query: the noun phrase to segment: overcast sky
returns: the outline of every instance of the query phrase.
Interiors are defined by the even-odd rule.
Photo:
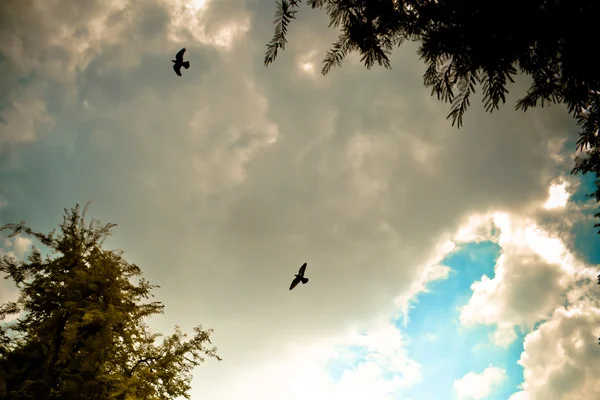
[[[93,201],[89,215],[119,225],[105,246],[123,249],[126,260],[139,264],[148,280],[162,287],[155,294],[166,306],[165,315],[152,320],[152,328],[169,334],[176,323],[189,332],[197,323],[211,329],[223,362],[210,361],[195,370],[191,399],[326,400],[458,399],[569,400],[600,398],[600,311],[595,281],[600,255],[600,238],[591,226],[594,207],[583,197],[591,182],[570,176],[576,127],[561,106],[522,112],[513,111],[516,99],[526,91],[528,79],[518,80],[504,109],[487,115],[477,96],[459,131],[446,118],[449,106],[434,99],[422,84],[423,66],[410,43],[392,55],[393,70],[366,70],[354,55],[323,78],[319,62],[336,37],[325,14],[303,6],[289,31],[289,46],[268,69],[263,66],[265,45],[271,38],[275,1],[260,0],[4,0],[0,15],[0,223],[24,221],[45,232],[60,224],[64,208]],[[3,252],[21,258],[31,244],[25,238],[3,239]],[[170,59],[184,46],[191,68],[175,76]],[[309,283],[288,291],[294,273],[306,261]],[[3,282],[0,301],[15,295],[10,286]]]

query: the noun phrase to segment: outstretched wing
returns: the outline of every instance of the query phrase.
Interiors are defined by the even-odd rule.
[[[297,277],[292,281],[290,288],[288,289],[291,290],[301,281],[301,278]]]
[[[182,62],[183,60],[183,54],[185,53],[186,49],[187,48],[182,48],[176,55],[176,59],[177,61]]]
[[[175,72],[178,76],[182,76],[180,72],[181,66],[180,64],[175,64],[174,63],[173,68]]]
[[[302,276],[304,275],[306,269],[307,263],[305,263],[300,267],[299,271],[299,275]]]

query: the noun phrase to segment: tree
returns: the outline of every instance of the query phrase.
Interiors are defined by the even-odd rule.
[[[0,229],[12,231],[9,238],[22,233],[32,236],[48,247],[54,256],[42,258],[40,251],[34,246],[26,263],[7,256],[0,260],[0,271],[13,280],[20,291],[19,300],[0,306],[0,322],[9,314],[20,315],[16,320],[0,326],[0,399],[111,399],[120,400],[173,398],[183,396],[189,399],[190,371],[208,356],[220,360],[215,347],[209,347],[211,330],[203,330],[201,326],[194,328],[195,334],[189,341],[177,326],[172,335],[166,337],[149,331],[144,318],[163,312],[163,305],[159,302],[142,302],[150,297],[155,287],[141,277],[135,285],[131,279],[142,274],[139,267],[124,260],[121,252],[104,250],[101,246],[115,224],[99,225],[93,219],[87,227],[84,221],[87,205],[81,214],[78,204],[74,209],[67,210],[58,236],[54,231],[47,234],[34,232],[23,223],[6,225]]]
[[[330,27],[341,28],[340,36],[324,57],[322,72],[325,76],[333,66],[340,66],[344,58],[352,52],[359,52],[363,63],[369,70],[375,63],[391,69],[388,54],[406,40],[421,42],[418,54],[427,66],[423,82],[438,98],[451,103],[451,110],[448,116],[459,129],[463,123],[463,116],[470,105],[470,95],[475,92],[477,86],[482,86],[486,111],[492,112],[505,102],[507,87],[517,73],[528,74],[533,81],[525,97],[518,101],[515,108],[526,112],[531,107],[557,103],[565,104],[581,128],[576,148],[583,153],[576,158],[572,174],[595,174],[596,191],[587,195],[600,203],[600,71],[595,64],[595,56],[599,49],[597,38],[597,22],[600,17],[600,2],[593,0],[506,0],[501,2],[470,0],[306,0],[312,8],[324,9],[330,17]],[[279,49],[286,49],[288,25],[296,16],[301,0],[281,0],[277,3],[274,37],[268,44],[264,62],[266,66],[275,60]],[[600,211],[594,217],[600,218]]]

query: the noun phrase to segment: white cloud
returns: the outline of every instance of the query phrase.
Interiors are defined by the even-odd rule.
[[[369,353],[366,359],[380,368],[386,369],[393,374],[403,377],[393,383],[399,387],[409,386],[420,381],[420,366],[415,362],[408,358],[405,347],[407,342],[398,328],[390,323],[384,323],[367,332],[366,334],[355,337],[353,344],[366,348]]]
[[[29,238],[18,235],[12,238],[4,238],[3,245],[0,249],[0,256],[7,256],[15,258],[19,260],[23,260],[26,254],[32,247],[32,242]]]
[[[12,238],[4,238],[2,245],[0,248],[0,258],[6,256],[14,258],[20,261],[23,261],[26,254],[31,248],[32,242],[28,237],[16,236]],[[0,273],[0,305],[17,300],[20,293],[18,289],[14,286],[14,282],[9,279],[5,279],[4,273]],[[15,320],[19,315],[7,315],[0,323],[6,323]]]
[[[351,400],[361,400],[367,398],[375,400],[395,400],[401,391],[421,381],[420,365],[408,358],[405,349],[405,340],[397,327],[388,323],[378,323],[375,328],[363,334],[350,333],[343,337],[321,340],[319,344],[293,345],[278,359],[262,364],[261,368],[248,370],[234,378],[236,383],[218,393],[227,399],[243,398],[246,393],[261,393],[261,399],[270,400],[280,399]],[[338,380],[332,379],[327,370],[328,362],[337,360],[352,364],[350,368],[346,369]]]
[[[494,234],[494,219],[491,214],[472,214],[467,218],[466,222],[463,223],[454,237],[454,240],[460,243],[468,243],[472,242],[477,243],[490,240],[497,242],[498,240],[498,233]]]
[[[31,248],[32,244],[32,243],[31,239],[19,236],[18,236],[14,238],[13,247],[15,253],[18,259],[19,258],[23,258],[23,257],[27,251]]]
[[[409,321],[408,315],[410,308],[414,306],[413,303],[416,297],[420,293],[424,293],[428,292],[427,285],[434,281],[446,279],[450,273],[451,269],[446,266],[441,264],[442,260],[447,257],[450,253],[456,249],[456,244],[454,241],[442,239],[435,249],[427,262],[419,268],[420,274],[414,278],[409,289],[394,299],[394,304],[402,315],[405,327]]]
[[[506,374],[505,370],[490,365],[485,370],[480,373],[469,372],[466,375],[454,382],[453,387],[458,398],[466,400],[479,400],[488,397],[506,378]]]
[[[243,38],[250,29],[250,22],[247,13],[238,11],[244,11],[243,3],[237,3],[238,13],[230,8],[231,2],[216,2],[212,0],[205,1],[193,0],[168,0],[164,2],[170,13],[170,20],[168,28],[168,37],[175,42],[183,44],[191,39],[205,45],[211,46],[218,50],[225,51],[231,50],[235,42]],[[211,11],[219,9],[222,4],[229,12],[225,14],[219,14]]]
[[[516,337],[512,327],[532,328],[534,323],[547,317],[561,304],[566,293],[576,288],[575,283],[579,280],[593,277],[594,271],[586,266],[573,255],[560,238],[538,226],[533,219],[503,213],[497,213],[490,217],[500,232],[497,240],[502,252],[495,266],[495,275],[492,279],[484,275],[481,280],[472,284],[473,294],[468,303],[461,309],[460,318],[462,323],[467,324],[479,323],[498,326],[498,330],[492,337],[496,344],[508,346]]]
[[[491,334],[491,338],[492,342],[499,346],[507,347],[514,342],[517,338],[517,334],[513,325],[509,323],[498,323],[495,331]]]
[[[194,11],[196,11],[203,8],[207,5],[207,0],[189,0],[188,3],[188,7],[189,7]]]
[[[593,302],[589,300],[583,301],[576,305],[568,308],[561,307],[556,310],[550,319],[545,322],[536,330],[526,336],[524,346],[524,351],[519,362],[523,366],[525,380],[523,386],[523,390],[511,396],[509,400],[535,400],[539,399],[550,400],[583,400],[600,398],[600,383],[598,379],[600,372],[600,347],[597,343],[597,339],[600,334],[600,309],[596,298]]]
[[[502,254],[495,267],[495,275],[492,280],[486,276],[472,285],[473,294],[468,303],[461,311],[460,319],[464,324],[480,323],[497,326],[491,338],[496,345],[507,346],[516,339],[515,327],[520,327],[530,331],[525,338],[524,349],[519,362],[523,367],[525,380],[521,391],[512,395],[511,400],[559,400],[568,399],[580,400],[600,397],[600,387],[598,383],[600,348],[597,344],[597,338],[600,334],[600,310],[595,285],[597,269],[578,260],[570,249],[573,239],[566,230],[570,225],[555,222],[562,219],[571,220],[581,212],[580,208],[565,200],[567,191],[563,182],[559,191],[557,184],[553,185],[550,194],[563,199],[552,203],[556,206],[550,215],[544,211],[530,210],[528,217],[512,213],[499,213],[488,216],[500,231],[496,239],[502,250]],[[490,224],[484,217],[472,226]],[[542,325],[531,331],[533,324],[542,320]],[[543,227],[538,225],[540,220],[544,221]]]
[[[549,197],[544,206],[546,209],[550,209],[564,207],[566,206],[570,196],[570,194],[568,191],[568,186],[566,182],[562,182],[560,183],[554,184],[550,187],[549,192]]]

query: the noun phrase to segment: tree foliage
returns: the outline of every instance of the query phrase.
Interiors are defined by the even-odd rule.
[[[526,95],[516,103],[515,109],[525,111],[532,107],[555,103],[565,104],[581,128],[577,148],[582,154],[576,158],[572,174],[595,174],[596,191],[587,195],[600,203],[600,139],[598,133],[600,126],[600,72],[593,59],[600,48],[597,38],[597,22],[600,17],[600,2],[593,0],[506,0],[501,2],[472,0],[307,0],[308,5],[325,11],[330,17],[330,26],[341,31],[338,39],[324,57],[322,73],[327,74],[333,66],[340,66],[343,59],[352,52],[359,52],[363,63],[369,69],[376,63],[390,69],[389,53],[406,40],[421,42],[418,54],[426,64],[424,83],[438,98],[451,103],[451,110],[448,116],[459,129],[463,123],[463,117],[470,104],[470,96],[481,85],[486,111],[492,112],[506,102],[507,87],[518,72],[532,77],[532,83]],[[301,0],[281,0],[277,5],[274,36],[265,55],[265,66],[276,59],[278,49],[284,50],[287,40],[286,35],[290,21],[295,18]]]
[[[133,278],[142,274],[139,267],[124,260],[120,251],[106,251],[101,246],[115,224],[100,225],[93,220],[86,226],[84,221],[87,205],[81,214],[78,204],[74,209],[67,210],[58,235],[53,231],[47,234],[35,232],[23,223],[6,225],[1,229],[11,231],[10,238],[21,233],[32,236],[48,247],[53,255],[44,258],[35,246],[25,263],[7,256],[0,260],[0,271],[13,280],[20,292],[19,300],[0,305],[0,322],[10,315],[19,315],[18,319],[0,325],[0,399],[111,399],[120,400],[173,398],[183,396],[188,399],[191,379],[190,371],[202,362],[206,356],[220,359],[210,341],[211,330],[203,330],[201,326],[194,328],[195,334],[189,341],[177,326],[172,335],[166,337],[151,332],[143,319],[164,311],[161,302],[145,301],[153,296],[150,292],[156,287],[140,277],[137,284],[132,283]]]

